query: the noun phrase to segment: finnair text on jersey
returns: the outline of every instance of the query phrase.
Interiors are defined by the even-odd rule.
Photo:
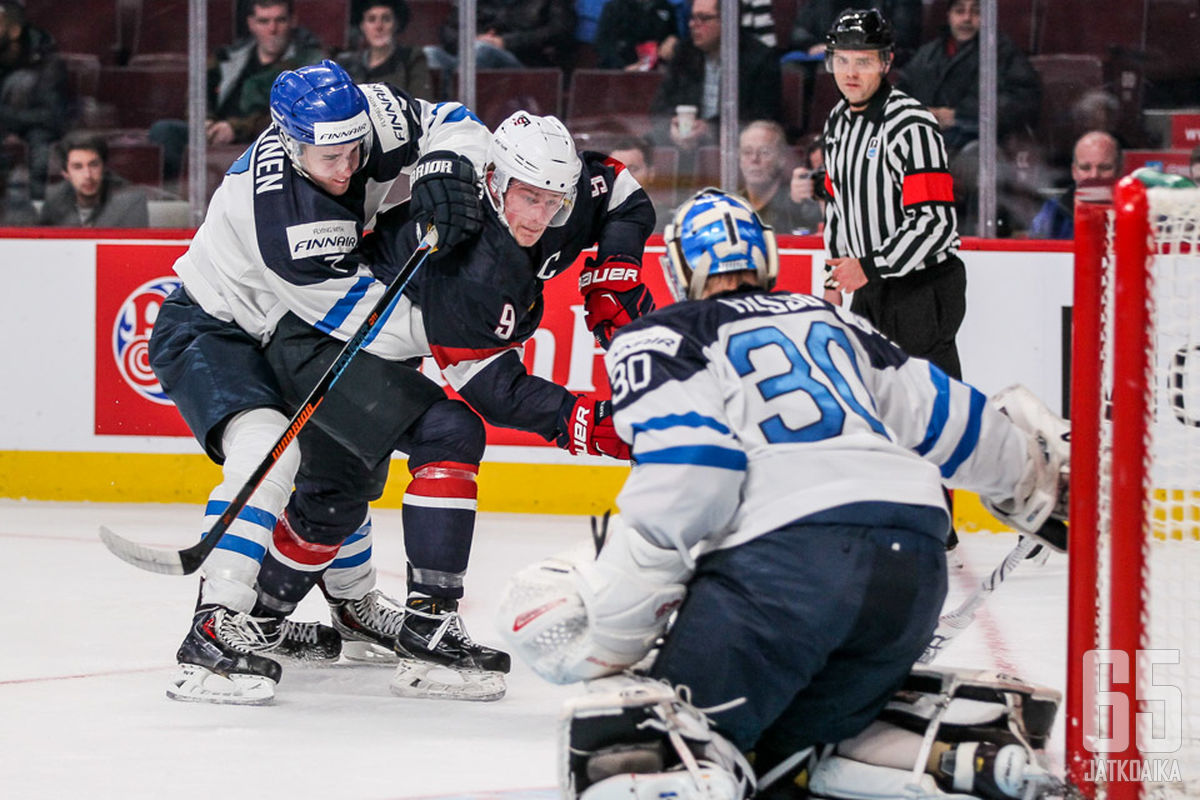
[[[299,259],[327,255],[345,254],[351,251],[358,245],[358,238],[355,222],[350,220],[323,220],[315,222],[289,226],[286,230],[290,253],[293,259]]]

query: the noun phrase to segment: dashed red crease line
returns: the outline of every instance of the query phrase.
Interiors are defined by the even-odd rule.
[[[989,608],[989,604],[995,601],[995,592],[981,604],[976,612],[975,624],[979,626],[981,633],[998,670],[1015,675],[1019,675],[1011,651],[1006,642],[1005,638]],[[964,569],[954,571],[954,578],[967,597],[978,588],[985,575],[977,575],[970,561],[964,557],[960,545],[959,554],[963,559]],[[997,586],[997,592],[1004,590]]]

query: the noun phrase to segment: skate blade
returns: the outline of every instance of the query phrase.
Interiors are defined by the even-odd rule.
[[[398,663],[398,658],[394,651],[372,642],[358,641],[343,639],[342,655],[348,660],[355,662],[390,666]]]
[[[459,670],[431,663],[409,659],[399,659],[399,665],[389,684],[390,692],[400,697],[473,701],[493,701],[501,699],[507,690],[504,676],[502,672],[473,669],[469,670]]]
[[[234,705],[264,705],[273,702],[276,683],[269,678],[257,675],[235,674],[225,677],[198,665],[180,664],[166,690],[167,697],[176,701]]]

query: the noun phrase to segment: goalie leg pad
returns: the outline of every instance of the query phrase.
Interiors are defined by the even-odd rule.
[[[560,730],[561,751],[560,780],[563,796],[588,800],[607,800],[618,797],[659,798],[665,790],[684,800],[704,798],[708,800],[743,800],[754,792],[753,770],[738,749],[715,729],[706,715],[685,699],[687,692],[681,687],[678,692],[667,684],[630,674],[590,682],[588,694],[566,702]]]
[[[1026,684],[1014,678],[981,671],[917,669],[895,695],[879,719],[859,735],[841,742],[819,759],[811,774],[809,789],[817,797],[860,799],[965,797],[1004,800],[1021,797],[1037,797],[1055,788],[1055,781],[1047,774],[1040,752],[1051,729],[1059,695],[1055,691]]]

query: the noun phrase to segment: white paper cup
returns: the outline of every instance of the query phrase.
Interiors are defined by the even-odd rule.
[[[680,105],[675,107],[675,112],[678,122],[678,128],[680,135],[686,137],[690,135],[698,113],[698,108],[693,105]]]

